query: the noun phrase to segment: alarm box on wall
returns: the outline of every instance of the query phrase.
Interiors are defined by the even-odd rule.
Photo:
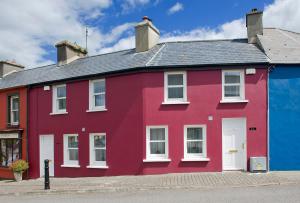
[[[266,157],[250,157],[250,171],[253,172],[265,172],[267,171],[266,162]]]

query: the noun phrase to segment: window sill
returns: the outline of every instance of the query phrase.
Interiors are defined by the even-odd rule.
[[[98,169],[107,169],[110,167],[106,166],[96,166],[90,165],[85,168]]]
[[[173,102],[169,101],[164,101],[166,102],[162,102],[162,105],[187,105],[191,103],[188,101],[171,101]]]
[[[144,164],[145,163],[150,162],[171,162],[171,159],[143,159]]]
[[[89,109],[85,111],[87,112],[100,112],[107,111],[107,109],[106,108],[103,108],[99,109]]]
[[[201,162],[210,161],[210,159],[208,158],[184,158],[180,160],[183,162]]]
[[[61,165],[61,167],[68,168],[80,168],[80,165]]]
[[[221,100],[220,103],[247,103],[250,101],[248,100]]]
[[[68,112],[51,112],[50,115],[61,115],[68,114]]]

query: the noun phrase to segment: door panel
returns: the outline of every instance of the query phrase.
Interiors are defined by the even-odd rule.
[[[44,175],[44,161],[45,159],[49,159],[50,160],[49,165],[49,174],[50,176],[54,176],[54,136],[52,135],[41,135],[40,138],[40,177],[43,177]]]
[[[222,134],[223,158],[222,156],[223,164],[223,170],[246,170],[246,148],[245,150],[246,142],[246,119],[244,118],[224,118],[222,121]]]

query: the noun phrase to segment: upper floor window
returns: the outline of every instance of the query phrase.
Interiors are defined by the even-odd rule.
[[[104,110],[105,108],[105,79],[100,79],[102,80],[93,80],[89,82],[89,110],[91,111]]]
[[[156,161],[163,160],[167,160],[168,158],[168,130],[167,126],[149,126],[147,127],[146,138],[147,141],[146,146],[147,151],[146,156],[146,160],[152,160]]]
[[[65,113],[66,111],[66,85],[56,85],[58,86],[53,86],[53,113]]]
[[[106,167],[106,134],[104,133],[92,133],[94,134],[90,134],[90,166],[88,167]]]
[[[78,151],[78,135],[76,134],[65,134],[64,137],[64,165],[67,166],[79,166]]]
[[[244,71],[242,70],[223,70],[222,73],[222,100],[230,100],[234,101],[235,100],[244,100],[245,98],[245,94],[244,75]]]
[[[8,119],[9,117],[9,122],[7,122],[11,125],[19,125],[19,96],[17,95],[11,95],[13,96],[9,96],[9,106],[8,104],[9,109],[8,110],[9,114]]]
[[[186,125],[188,126],[184,126],[184,159],[188,159],[193,160],[197,159],[206,158],[206,126],[204,125]]]
[[[186,73],[187,72],[166,72],[164,78],[165,83],[164,86],[164,97],[165,103],[175,103],[186,102],[187,100]]]

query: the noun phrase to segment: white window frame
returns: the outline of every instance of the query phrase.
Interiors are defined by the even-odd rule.
[[[169,151],[168,142],[168,126],[163,125],[161,126],[146,126],[146,160],[143,161],[146,162],[157,162],[170,161],[169,157],[168,159],[169,154],[168,149]],[[165,130],[165,154],[151,154],[150,151],[150,129],[161,129],[159,128],[164,128]]]
[[[52,114],[60,114],[67,113],[67,94],[66,97],[63,97],[57,98],[57,88],[61,87],[65,87],[66,89],[66,84],[61,84],[63,85],[54,85],[52,88]],[[58,107],[58,99],[65,99],[66,101],[66,109],[59,110]],[[67,93],[67,88],[66,90],[66,95]]]
[[[222,70],[222,101],[246,101],[245,98],[245,75],[244,70]],[[236,97],[225,97],[225,86],[235,85],[237,85],[237,83],[233,84],[227,84],[225,85],[225,73],[227,72],[235,72],[240,73],[240,96]]]
[[[79,164],[79,141],[78,137],[79,138],[78,134],[64,134],[63,139],[64,139],[63,141],[64,145],[63,143],[64,149],[64,165],[63,163],[62,167],[80,167]],[[78,140],[78,148],[69,148],[68,143],[68,137],[70,137],[71,136],[76,136]],[[78,160],[69,160],[69,149],[78,149]]]
[[[89,83],[89,108],[88,112],[91,111],[105,111],[106,109],[106,80],[104,79],[99,79],[95,80],[90,80]],[[97,82],[102,82],[100,81],[104,81],[105,87],[105,91],[100,93],[94,93],[94,83]],[[95,96],[98,95],[104,95],[104,106],[95,106],[95,102],[94,97]]]
[[[88,142],[90,143],[89,146],[90,151],[89,155],[90,159],[89,166],[86,167],[89,168],[108,168],[107,163],[107,155],[105,158],[106,161],[95,161],[95,149],[105,149],[106,154],[108,152],[106,151],[107,145],[107,138],[106,133],[90,133],[89,138],[90,141]],[[99,147],[95,148],[94,145],[94,137],[97,136],[105,136],[105,147]]]
[[[13,112],[18,112],[19,116],[19,118],[20,120],[20,114],[19,109],[20,103],[20,99],[18,95],[14,95],[10,97],[10,124],[13,125],[19,125],[19,120],[17,122],[14,122],[14,116]],[[13,109],[13,101],[14,99],[18,99],[19,101],[17,109]]]
[[[207,157],[207,134],[206,125],[185,125],[184,128],[184,160],[204,160],[208,160]],[[187,129],[190,128],[202,128],[202,141],[203,145],[202,147],[203,153],[188,153],[187,150]],[[194,141],[198,141],[200,140],[196,140]]]
[[[165,72],[164,75],[164,103],[166,104],[170,104],[175,103],[173,104],[180,103],[188,103],[187,100],[187,75],[186,71],[177,71],[175,72]],[[168,88],[171,87],[183,87],[183,98],[168,98]],[[178,74],[182,74],[183,76],[183,85],[173,85],[169,86],[168,83],[168,76],[171,75],[176,75]]]

